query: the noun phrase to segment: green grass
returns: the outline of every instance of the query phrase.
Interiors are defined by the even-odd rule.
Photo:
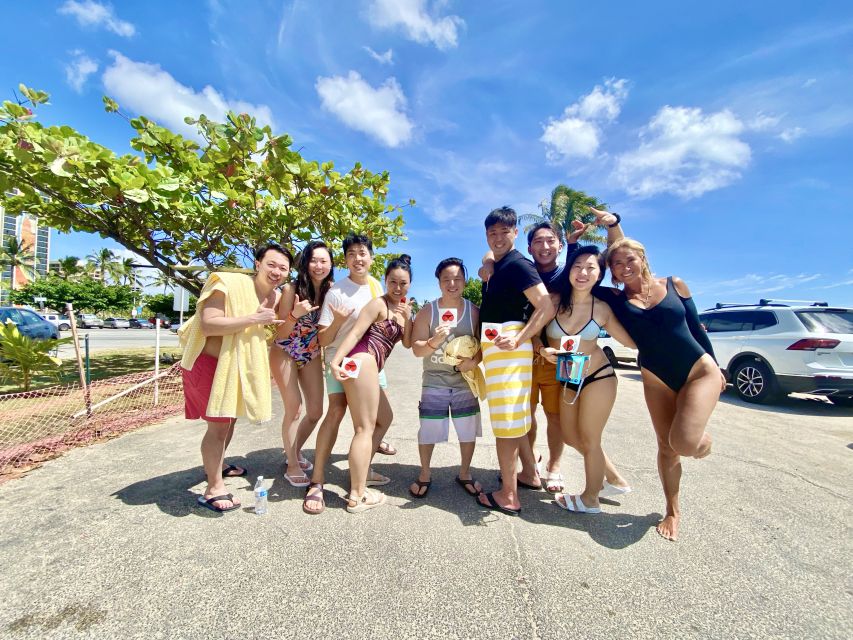
[[[154,347],[121,350],[114,350],[96,351],[90,355],[90,369],[92,381],[145,371],[154,371]],[[59,384],[79,383],[79,374],[77,370],[76,358],[72,355],[63,359]],[[53,378],[45,376],[35,376],[31,390],[36,390],[56,385],[57,381]],[[8,383],[0,383],[0,394],[21,391],[18,384]],[[168,354],[180,358],[180,347],[161,349],[161,354]],[[161,371],[171,366],[161,362]]]

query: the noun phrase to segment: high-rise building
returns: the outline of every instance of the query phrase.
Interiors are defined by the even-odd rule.
[[[2,206],[0,206],[0,246],[6,247],[8,238],[15,238],[23,247],[28,248],[32,263],[32,270],[40,276],[45,276],[48,272],[50,249],[50,227],[39,223],[38,218],[26,213],[17,215],[7,214]],[[9,304],[9,292],[14,284],[14,288],[18,289],[29,283],[31,274],[20,268],[15,268],[14,279],[11,266],[4,266],[0,271],[0,305]]]

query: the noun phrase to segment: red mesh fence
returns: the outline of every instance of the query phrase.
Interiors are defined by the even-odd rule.
[[[72,447],[120,434],[180,412],[184,406],[180,366],[176,364],[155,378],[152,372],[142,372],[91,382],[86,393],[79,383],[26,392],[0,395],[0,482]]]

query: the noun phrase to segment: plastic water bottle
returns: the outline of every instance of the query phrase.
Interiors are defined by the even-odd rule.
[[[264,485],[264,476],[259,476],[254,487],[255,509],[255,515],[265,515],[267,512],[267,504],[268,492]]]

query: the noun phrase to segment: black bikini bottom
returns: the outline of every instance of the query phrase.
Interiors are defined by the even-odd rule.
[[[594,382],[612,377],[616,377],[615,371],[611,371],[609,374],[598,376],[598,374],[604,370],[613,367],[609,362],[591,373],[585,376],[583,381],[584,387]],[[580,385],[578,383],[566,382],[562,382],[563,387],[577,392]]]

